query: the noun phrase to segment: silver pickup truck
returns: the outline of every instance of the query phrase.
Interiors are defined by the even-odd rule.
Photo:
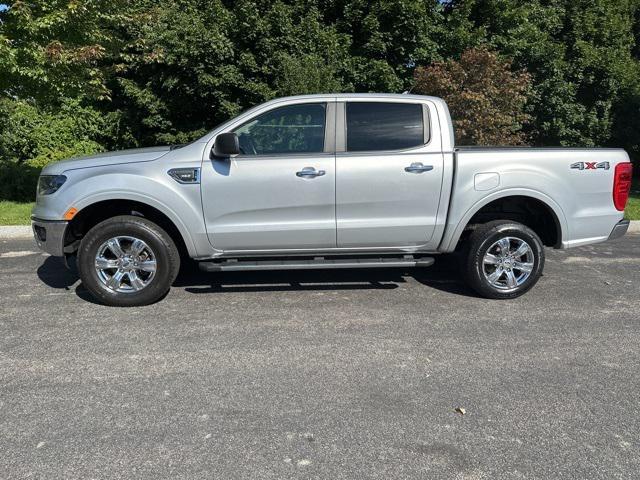
[[[368,94],[329,94],[276,99],[256,107],[223,124],[199,140],[183,146],[138,149],[71,159],[46,166],[41,175],[32,220],[36,242],[45,252],[74,261],[84,286],[100,301],[108,305],[131,306],[152,303],[167,293],[178,273],[181,258],[192,257],[207,272],[263,270],[430,266],[437,254],[459,251],[463,275],[470,286],[482,296],[495,299],[515,298],[530,289],[541,276],[545,260],[544,247],[568,248],[624,236],[629,224],[622,218],[631,183],[631,162],[622,149],[455,148],[451,118],[444,100],[427,96]]]

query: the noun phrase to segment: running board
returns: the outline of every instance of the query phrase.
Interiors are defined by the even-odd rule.
[[[319,257],[314,259],[304,260],[297,259],[253,261],[236,259],[217,262],[209,261],[199,262],[199,268],[205,272],[239,271],[279,270],[337,269],[368,268],[407,267],[427,267],[433,265],[435,260],[431,257],[411,258],[376,258],[354,259],[327,259]]]

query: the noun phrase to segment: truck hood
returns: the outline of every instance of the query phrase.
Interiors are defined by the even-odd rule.
[[[141,148],[110,152],[104,152],[92,155],[72,158],[47,165],[42,171],[42,175],[57,175],[69,170],[138,162],[152,161],[168,153],[173,148],[170,146]]]

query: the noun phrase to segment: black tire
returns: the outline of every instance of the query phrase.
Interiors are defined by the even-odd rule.
[[[180,255],[173,240],[162,228],[150,221],[141,217],[124,215],[113,217],[102,222],[93,227],[83,238],[79,247],[77,261],[79,275],[85,288],[101,303],[112,306],[126,307],[148,305],[160,299],[168,292],[178,273],[180,266]],[[130,237],[141,240],[145,243],[151,251],[155,265],[155,271],[150,278],[148,273],[138,271],[139,276],[148,275],[147,284],[141,290],[121,292],[109,288],[99,276],[95,266],[96,258],[99,249],[110,239],[116,237]],[[126,289],[126,282],[129,277],[125,276],[122,285]],[[143,255],[147,254],[149,250],[144,250]],[[112,269],[106,272],[116,272]]]
[[[511,299],[522,295],[532,288],[537,282],[542,274],[545,260],[544,247],[539,237],[534,231],[522,224],[506,220],[498,220],[477,226],[466,241],[462,254],[462,273],[467,284],[482,297],[493,299]],[[524,241],[530,248],[531,253],[515,258],[511,255]],[[505,257],[502,256],[502,249],[496,242],[510,237],[509,243],[511,247]],[[485,255],[491,250],[488,260],[502,262],[494,266],[490,264],[484,265]],[[511,268],[516,265],[529,268],[530,263],[534,264],[530,272],[516,268]],[[490,278],[493,273],[500,276],[491,283]],[[513,278],[515,277],[518,285],[514,287]],[[514,262],[518,258],[525,261]],[[498,269],[502,269],[502,275]],[[497,251],[498,255],[492,253]]]

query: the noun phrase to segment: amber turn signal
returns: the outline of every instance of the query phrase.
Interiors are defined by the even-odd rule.
[[[66,220],[72,220],[78,211],[76,208],[72,207],[66,211],[66,212],[63,217]]]

